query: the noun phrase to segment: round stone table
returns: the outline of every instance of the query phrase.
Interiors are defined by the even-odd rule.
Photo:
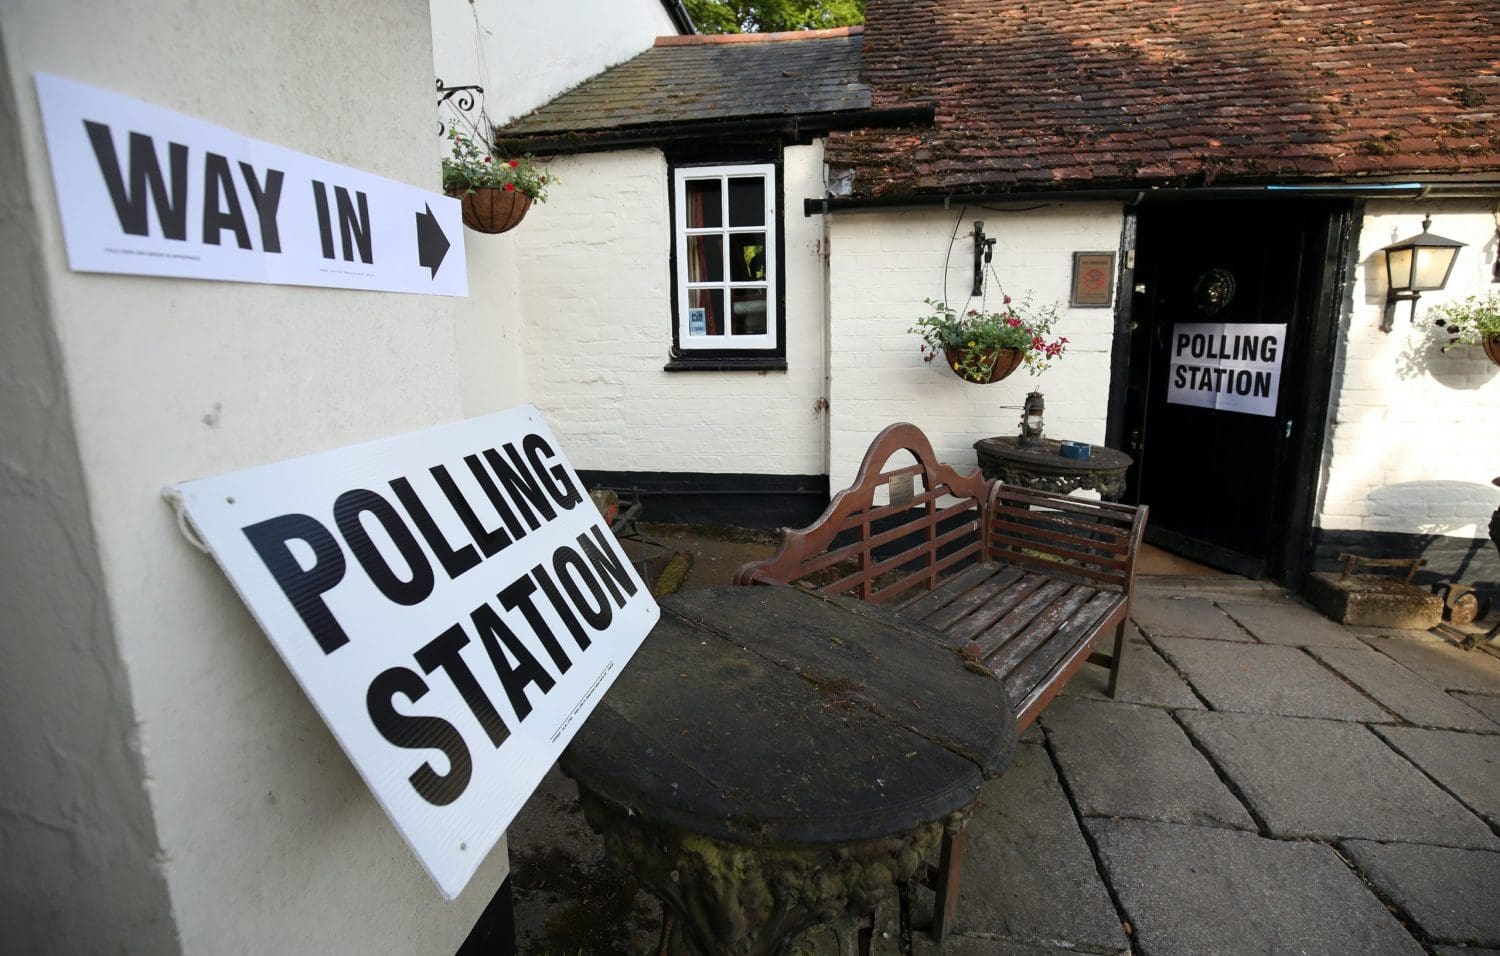
[[[1091,445],[1091,458],[1073,459],[1061,456],[1059,440],[1045,439],[1021,447],[1017,437],[992,437],[979,440],[974,444],[980,469],[986,479],[998,479],[1005,483],[1038,490],[1061,493],[1082,489],[1097,491],[1105,500],[1118,501],[1124,495],[1127,470],[1133,462],[1132,457],[1121,451],[1098,445]]]
[[[662,600],[662,618],[562,756],[560,766],[577,784],[586,818],[611,854],[664,903],[663,953],[741,956],[782,953],[800,930],[850,914],[862,916],[919,873],[947,833],[962,829],[982,781],[1000,773],[1011,760],[1015,737],[1014,713],[999,681],[968,667],[958,653],[938,645],[927,627],[875,606],[787,587],[755,586],[685,591]]]

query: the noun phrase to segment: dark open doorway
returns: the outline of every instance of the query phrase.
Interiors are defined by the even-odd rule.
[[[1120,445],[1135,457],[1126,498],[1151,506],[1148,541],[1188,558],[1238,574],[1295,582],[1305,572],[1315,487],[1328,405],[1336,324],[1351,217],[1348,204],[1268,201],[1149,204],[1136,211],[1134,268],[1121,309],[1121,333],[1128,337],[1127,365],[1112,415]]]

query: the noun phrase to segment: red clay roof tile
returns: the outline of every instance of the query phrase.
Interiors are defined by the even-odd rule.
[[[1500,2],[1489,0],[868,0],[861,73],[876,108],[934,103],[938,119],[933,127],[834,133],[829,140],[829,162],[854,169],[854,195],[984,191],[1045,181],[1059,185],[1189,185],[1219,182],[1492,172],[1500,169],[1500,126],[1493,111],[1500,101]]]

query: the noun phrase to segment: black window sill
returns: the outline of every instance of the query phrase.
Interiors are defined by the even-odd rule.
[[[663,371],[674,372],[705,371],[710,372],[737,371],[786,371],[788,367],[784,356],[768,355],[761,357],[679,356],[669,359]]]

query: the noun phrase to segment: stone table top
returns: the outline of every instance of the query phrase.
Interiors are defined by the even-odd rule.
[[[752,845],[840,844],[900,834],[968,806],[984,779],[995,777],[1010,763],[1015,739],[1013,712],[998,680],[968,669],[958,654],[937,644],[932,633],[879,607],[784,587],[726,587],[679,593],[662,601],[662,618],[561,758],[563,770],[596,794],[659,823],[717,839]]]

